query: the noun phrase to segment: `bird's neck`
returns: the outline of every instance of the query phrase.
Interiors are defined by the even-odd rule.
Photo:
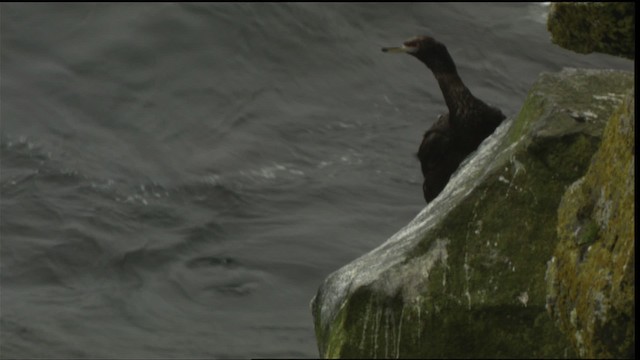
[[[467,87],[466,87],[457,73],[458,72],[435,72],[434,73],[444,97],[447,106],[451,115],[452,116],[461,115],[461,111],[469,107],[475,98],[473,96]]]

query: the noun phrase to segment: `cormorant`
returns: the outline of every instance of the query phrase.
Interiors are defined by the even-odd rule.
[[[454,63],[444,44],[428,36],[418,36],[404,42],[402,47],[381,48],[383,52],[396,53],[406,53],[415,57],[426,65],[430,69],[437,80],[444,97],[449,113],[441,116],[431,128],[425,133],[417,155],[421,163],[421,167],[424,178],[423,187],[424,198],[427,203],[434,199],[443,189],[448,182],[450,177],[467,155],[474,151],[486,137],[490,135],[505,118],[500,110],[485,103],[472,95],[459,76]]]

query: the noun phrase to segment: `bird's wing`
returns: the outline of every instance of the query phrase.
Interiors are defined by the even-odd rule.
[[[429,171],[435,168],[444,161],[447,156],[449,148],[451,143],[451,139],[446,132],[437,130],[431,130],[426,132],[424,136],[418,152],[418,157],[421,163],[423,174],[425,174]]]

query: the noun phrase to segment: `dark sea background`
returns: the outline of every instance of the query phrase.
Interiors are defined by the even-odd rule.
[[[567,66],[632,70],[634,62],[605,55],[580,55],[551,44],[546,27],[547,3],[330,4],[207,3],[3,4],[0,8],[1,179],[0,183],[1,267],[1,357],[6,358],[181,358],[318,357],[309,302],[326,276],[385,241],[423,209],[420,166],[415,156],[423,133],[446,108],[440,91],[428,68],[409,56],[383,54],[381,46],[395,46],[413,35],[428,34],[445,43],[457,64],[461,77],[476,96],[501,108],[508,117],[516,116],[531,85],[542,71],[556,72]]]

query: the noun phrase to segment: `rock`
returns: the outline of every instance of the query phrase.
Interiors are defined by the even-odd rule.
[[[548,19],[547,27],[552,36],[552,42],[565,48],[581,53],[600,52],[634,59],[635,55],[635,2],[606,2],[596,3],[580,2],[574,3],[566,2],[552,3]]]
[[[546,300],[545,270],[557,244],[556,228],[558,204],[567,187],[584,174],[597,147],[606,121],[633,84],[633,74],[619,71],[566,69],[556,74],[543,74],[533,87],[518,117],[504,123],[461,166],[442,193],[430,203],[404,228],[380,246],[330,275],[321,286],[311,303],[320,355],[327,358],[364,357],[565,357],[574,355],[570,342],[558,329],[545,310]]]
[[[609,121],[600,147],[593,159],[586,175],[571,185],[563,197],[558,212],[558,226],[559,243],[549,264],[547,276],[548,294],[547,304],[549,312],[569,338],[580,356],[588,358],[635,358],[634,253],[634,214],[635,176],[634,170],[635,132],[634,94],[631,93]]]

